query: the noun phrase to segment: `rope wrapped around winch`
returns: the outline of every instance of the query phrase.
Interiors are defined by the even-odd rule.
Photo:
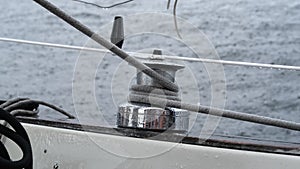
[[[135,96],[142,96],[147,97],[150,95],[154,98],[164,98],[168,100],[181,101],[179,97],[178,98],[178,93],[176,92],[171,91],[164,88],[159,88],[154,86],[142,85],[132,85],[130,89],[130,95]],[[143,102],[142,100],[138,101],[139,100],[135,101],[138,102],[142,103]]]

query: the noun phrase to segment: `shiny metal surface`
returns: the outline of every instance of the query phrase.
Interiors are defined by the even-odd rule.
[[[189,112],[184,110],[172,108],[166,110],[161,108],[153,107],[148,107],[139,105],[129,104],[130,103],[119,106],[119,109],[117,117],[117,124],[119,127],[134,128],[144,129],[151,130],[163,130],[161,131],[170,130],[184,132],[188,131],[189,123]]]
[[[168,108],[164,109],[156,107],[151,107],[142,103],[125,103],[127,104],[120,105],[117,116],[117,126],[120,127],[142,129],[149,130],[164,131],[169,130],[181,132],[187,132],[189,127],[189,115],[190,115],[188,111],[174,108]],[[131,89],[131,93],[137,95],[142,95],[146,96],[151,95],[160,98],[172,98],[177,100],[181,100],[180,99],[177,92],[168,91],[164,91],[160,83],[145,74],[139,70],[137,70],[137,78],[136,85],[133,85]],[[172,63],[168,63],[153,59],[155,60],[148,61],[143,63],[148,66],[154,70],[158,73],[172,82],[175,82],[176,71],[184,68],[184,66],[178,64]],[[161,53],[161,51],[154,51],[154,56],[157,53]],[[143,87],[143,91],[141,88],[138,87]]]

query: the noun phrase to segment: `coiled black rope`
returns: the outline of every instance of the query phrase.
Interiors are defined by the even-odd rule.
[[[13,130],[10,129],[0,124],[0,133],[10,139],[14,142],[21,148],[23,155],[23,156],[20,160],[16,161],[12,161],[5,146],[1,142],[0,145],[0,168],[3,169],[31,169],[33,168],[33,164],[32,151],[30,141],[28,136],[25,130],[21,124],[10,114],[6,111],[0,108],[0,120],[3,120],[9,124],[13,129]]]
[[[32,169],[32,152],[29,139],[27,134],[25,130],[22,126],[13,116],[34,116],[38,115],[38,109],[39,105],[43,105],[51,108],[62,114],[67,116],[69,118],[75,118],[74,116],[66,112],[60,108],[48,103],[42,101],[27,99],[29,98],[15,98],[5,101],[0,101],[0,120],[4,120],[4,124],[0,124],[0,140],[2,137],[2,135],[5,136],[15,142],[21,149],[23,153],[23,158],[18,161],[11,161],[9,154],[6,148],[2,142],[0,142],[0,169],[28,169]],[[14,131],[6,127],[8,123],[15,131]]]
[[[69,113],[58,107],[49,103],[42,101],[36,100],[32,100],[28,98],[15,98],[10,100],[4,101],[1,103],[0,104],[0,108],[1,108],[9,112],[10,112],[11,115],[18,116],[36,116],[38,113],[37,107],[38,109],[39,105],[42,105],[51,108],[57,112],[58,112],[66,116],[71,119],[74,119],[75,117]]]
[[[5,159],[10,159],[9,154],[6,148],[2,142],[0,140],[0,151],[1,149],[0,153],[0,157],[4,158]]]

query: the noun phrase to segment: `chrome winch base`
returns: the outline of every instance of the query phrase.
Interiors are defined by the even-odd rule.
[[[118,114],[117,120],[118,119],[117,123],[119,127],[133,128],[140,129],[153,130],[157,130],[164,131],[169,130],[181,132],[187,132],[189,125],[189,112],[184,110],[173,108],[168,108],[164,109],[156,107],[150,107],[138,105],[128,103],[121,106],[120,104]]]

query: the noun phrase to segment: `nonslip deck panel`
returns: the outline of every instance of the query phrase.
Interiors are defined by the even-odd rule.
[[[33,124],[66,129],[81,131],[112,135],[145,139],[162,141],[171,142],[179,142],[185,144],[206,146],[233,149],[250,151],[272,153],[289,155],[300,156],[300,143],[293,143],[278,141],[265,140],[261,140],[253,138],[249,138],[230,136],[222,136],[214,135],[208,139],[204,140],[200,138],[195,137],[191,137],[183,134],[179,134],[174,132],[166,132],[148,131],[136,129],[124,128],[115,128],[96,126],[82,125],[77,123],[65,121],[55,121],[42,119],[30,118],[25,118],[23,117],[18,119],[20,122]]]

